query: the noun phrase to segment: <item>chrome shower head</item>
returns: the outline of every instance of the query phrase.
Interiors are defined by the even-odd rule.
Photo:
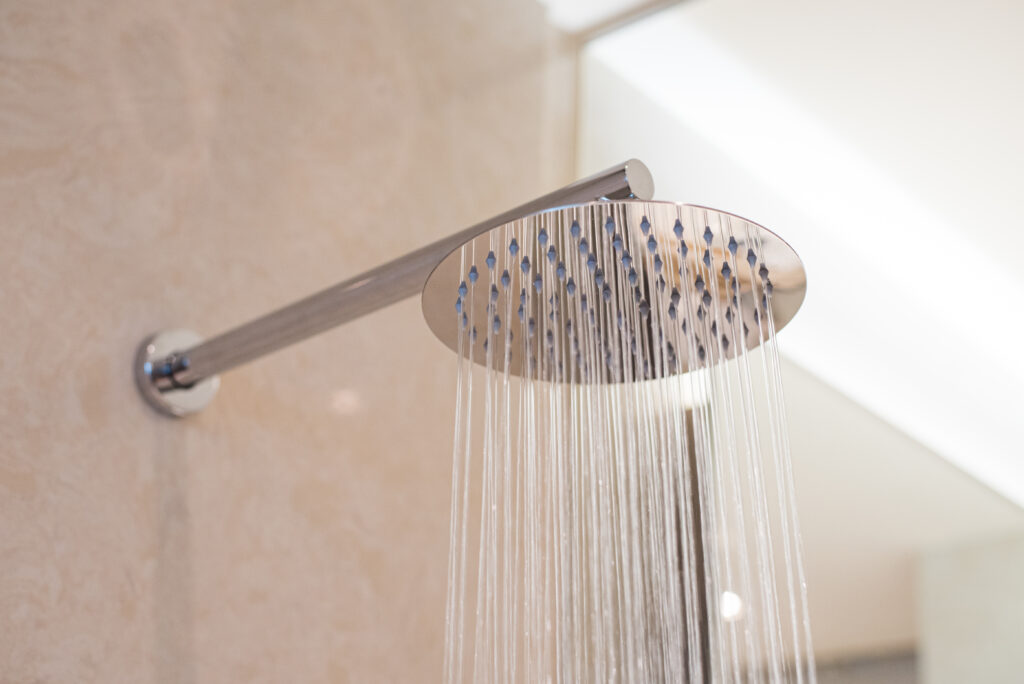
[[[802,264],[793,249],[773,232],[741,217],[701,206],[627,199],[600,201],[548,210],[501,225],[455,249],[433,270],[423,290],[422,307],[429,327],[449,347],[495,369],[552,381],[609,382],[667,376],[708,366],[757,346],[790,320],[803,301],[806,281]]]
[[[635,158],[569,185],[205,341],[190,331],[168,330],[147,337],[138,349],[132,371],[143,398],[159,412],[180,417],[203,409],[216,394],[219,373],[421,292],[427,324],[444,343],[455,350],[477,329],[477,340],[464,348],[475,360],[487,362],[485,344],[499,366],[516,375],[538,369],[534,375],[556,380],[577,369],[593,381],[609,381],[621,376],[655,377],[683,372],[756,345],[789,320],[803,299],[804,275],[798,257],[780,238],[758,225],[735,216],[702,207],[650,201],[654,189],[651,173]],[[648,353],[650,368],[643,368],[643,358],[613,358],[604,363],[568,354],[578,339],[571,326],[591,322],[606,332],[624,325],[635,336],[628,343]],[[545,334],[530,343],[531,319]],[[679,339],[677,328],[685,324],[689,332]],[[475,266],[480,282],[475,284],[469,270]],[[541,314],[562,327],[547,326]],[[755,261],[744,270],[743,262],[752,255]],[[728,262],[729,277],[719,270]]]

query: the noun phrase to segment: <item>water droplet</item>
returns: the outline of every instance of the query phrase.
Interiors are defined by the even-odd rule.
[[[675,320],[677,316],[677,308],[675,303],[669,305],[668,310],[668,314],[671,319]]]
[[[727,262],[723,262],[723,265],[721,270],[722,278],[729,282],[731,275],[731,268]]]
[[[755,266],[757,259],[753,249],[748,249],[747,260],[749,264],[751,269]]]
[[[521,262],[521,269],[524,274],[528,273],[530,269],[530,262],[528,256],[524,256]]]
[[[705,233],[704,231],[703,238],[709,248],[713,240],[713,234],[710,228],[710,226],[706,226]]]
[[[587,255],[588,251],[588,244],[585,238],[580,241],[579,246],[579,251],[580,255]]]
[[[581,235],[581,230],[578,221],[574,220],[572,224],[570,229],[570,233],[573,238],[577,238]]]
[[[728,249],[733,256],[735,256],[737,252],[738,248],[738,244],[735,237],[731,236],[728,243]]]
[[[457,298],[455,305],[455,309],[457,314],[461,314],[463,310],[463,301],[461,298]]]
[[[654,269],[656,273],[660,273],[663,267],[663,263],[660,255],[655,255],[654,262]]]
[[[496,315],[493,320],[493,330],[496,334],[500,330],[501,326],[501,322],[500,317]]]
[[[603,284],[605,280],[603,270],[598,267],[595,271],[595,284],[599,287]]]
[[[496,258],[494,252],[490,251],[487,256],[485,260],[487,266],[489,270],[493,270],[496,263]]]
[[[602,293],[604,301],[610,301],[611,297],[611,289],[606,283],[602,289]]]
[[[606,232],[610,235],[614,232],[615,226],[614,220],[609,216],[606,222],[605,227]]]
[[[533,283],[534,287],[539,294],[542,289],[542,281],[541,277],[538,273],[534,278]]]
[[[553,245],[549,247],[547,252],[547,256],[549,263],[554,264],[557,257],[556,251]]]
[[[658,243],[652,234],[647,242],[647,247],[649,252],[653,253],[656,251]]]
[[[563,262],[558,262],[556,269],[556,275],[559,280],[564,281],[566,276],[566,270],[565,266]]]
[[[566,290],[570,296],[574,295],[576,290],[576,284],[571,276],[566,283]]]
[[[623,246],[623,242],[621,236],[617,234],[615,234],[612,239],[612,243],[613,249],[617,252],[621,251]]]
[[[629,269],[628,278],[630,285],[636,285],[638,277],[635,269]]]
[[[468,289],[465,281],[461,281],[458,289],[458,293],[460,297],[465,297],[468,291]]]
[[[501,278],[501,283],[504,288],[509,288],[511,281],[510,273],[507,269],[502,272]]]
[[[596,267],[596,259],[594,255],[590,254],[587,259],[587,267],[591,272],[595,271]]]
[[[628,269],[630,268],[633,262],[632,258],[628,251],[624,251],[622,256],[621,261],[623,268]]]
[[[497,286],[492,284],[490,292],[490,302],[496,302],[498,298],[499,294]]]
[[[680,250],[681,254],[684,258],[688,255],[689,247],[685,241],[680,242]]]
[[[476,268],[474,264],[471,268],[468,273],[468,278],[471,283],[475,283],[478,278],[478,273]]]
[[[542,247],[547,243],[548,239],[548,235],[546,229],[542,227],[538,234],[538,241]]]
[[[769,273],[768,267],[762,263],[759,270],[759,275],[763,283],[767,280]]]
[[[519,250],[519,246],[517,241],[515,237],[513,237],[510,242],[509,247],[509,252],[513,257],[517,254]]]
[[[681,223],[681,220],[677,219],[673,227],[673,231],[677,239],[681,239],[683,234],[683,227]]]
[[[644,235],[647,235],[650,229],[650,224],[648,218],[645,216],[643,216],[640,225],[641,230]]]
[[[704,306],[709,308],[712,301],[712,297],[709,291],[705,291],[702,299]]]
[[[680,298],[680,294],[677,288],[673,287],[671,294],[671,300],[673,305],[678,305]]]
[[[704,280],[702,276],[698,276],[695,281],[695,286],[697,290],[698,294],[703,293],[705,288],[705,284]]]
[[[707,249],[705,249],[703,257],[703,262],[707,268],[711,268],[711,260],[710,251]]]

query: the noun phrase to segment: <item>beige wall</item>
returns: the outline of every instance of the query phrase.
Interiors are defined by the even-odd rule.
[[[217,401],[202,415],[178,423],[156,416],[137,397],[128,371],[134,347],[145,333],[179,325],[211,334],[360,271],[563,182],[572,171],[573,59],[570,47],[544,26],[542,12],[531,0],[415,2],[107,2],[7,2],[0,6],[0,414],[0,682],[421,682],[437,680],[441,666],[454,360],[429,334],[414,299],[227,375]]]

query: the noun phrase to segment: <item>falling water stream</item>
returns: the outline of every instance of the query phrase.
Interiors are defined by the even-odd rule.
[[[762,229],[737,217],[694,206],[614,201],[559,210],[516,221],[464,247],[459,257],[463,280],[452,294],[452,326],[458,330],[458,390],[452,476],[452,507],[444,682],[815,682],[815,676],[773,314],[774,272]]]

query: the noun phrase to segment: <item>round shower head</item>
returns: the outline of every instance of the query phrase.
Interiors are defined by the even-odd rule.
[[[706,367],[756,347],[789,322],[804,300],[806,278],[800,259],[787,243],[764,227],[737,216],[701,206],[629,199],[600,201],[545,211],[507,223],[475,238],[449,254],[432,272],[422,292],[422,306],[428,326],[445,345],[477,362],[516,375],[554,381],[605,382],[662,377]]]

